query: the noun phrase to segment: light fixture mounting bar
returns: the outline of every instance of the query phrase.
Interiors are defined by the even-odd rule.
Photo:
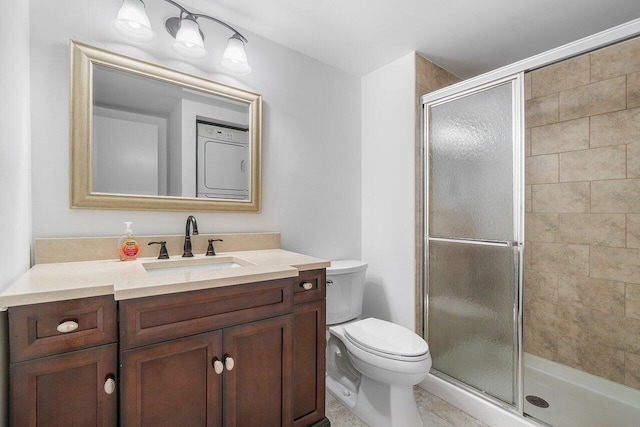
[[[193,13],[188,10],[178,3],[172,0],[163,0],[169,3],[180,9],[182,14],[186,14],[186,15],[195,19],[199,18],[203,18],[211,20],[225,27],[230,30],[236,35],[245,43],[249,42],[243,35],[234,28],[228,24],[218,19],[211,16],[205,14]],[[176,29],[174,21],[170,25],[169,21],[179,19],[181,18],[169,18],[166,22],[166,28],[169,33],[174,37],[177,32],[177,28],[179,28],[179,21],[177,21],[178,25]]]

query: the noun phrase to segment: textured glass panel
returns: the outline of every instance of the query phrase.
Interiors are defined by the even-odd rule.
[[[513,394],[515,345],[514,338],[515,325],[514,316],[515,285],[514,280],[516,249],[512,247],[489,246],[464,243],[437,242],[431,241],[429,245],[429,289],[428,342],[435,369],[513,405],[515,398]]]
[[[514,240],[513,221],[513,150],[512,99],[511,82],[501,85],[438,105],[430,107],[429,162],[429,186],[430,190],[429,213],[429,232],[430,236],[459,237],[508,241]]]

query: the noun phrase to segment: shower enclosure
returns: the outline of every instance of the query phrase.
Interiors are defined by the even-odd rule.
[[[434,373],[445,377],[515,409],[520,410],[521,379],[521,324],[520,307],[523,235],[522,228],[523,197],[522,162],[523,129],[521,112],[523,91],[522,74],[514,76],[444,98],[423,97],[424,127],[426,132],[425,159],[425,226],[427,304],[426,335],[432,356]]]
[[[589,41],[581,51],[574,45],[523,62],[422,97],[423,215],[421,326],[433,357],[433,375],[511,411],[520,419],[525,415],[556,427],[636,426],[640,417],[640,66],[640,38],[615,39],[617,30],[602,42]],[[638,35],[639,19],[630,35]]]

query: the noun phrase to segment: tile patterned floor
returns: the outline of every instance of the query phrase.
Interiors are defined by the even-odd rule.
[[[418,387],[414,389],[416,400],[424,426],[429,427],[488,427],[488,426],[447,402],[429,393]],[[327,392],[326,399],[326,416],[331,422],[332,427],[367,427],[368,425],[356,416],[340,402]]]

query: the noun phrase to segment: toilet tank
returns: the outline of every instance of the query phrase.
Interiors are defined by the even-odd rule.
[[[326,273],[327,278],[326,305],[326,324],[330,325],[345,322],[361,316],[367,263],[355,260],[338,260],[331,262],[331,266],[327,268]]]

